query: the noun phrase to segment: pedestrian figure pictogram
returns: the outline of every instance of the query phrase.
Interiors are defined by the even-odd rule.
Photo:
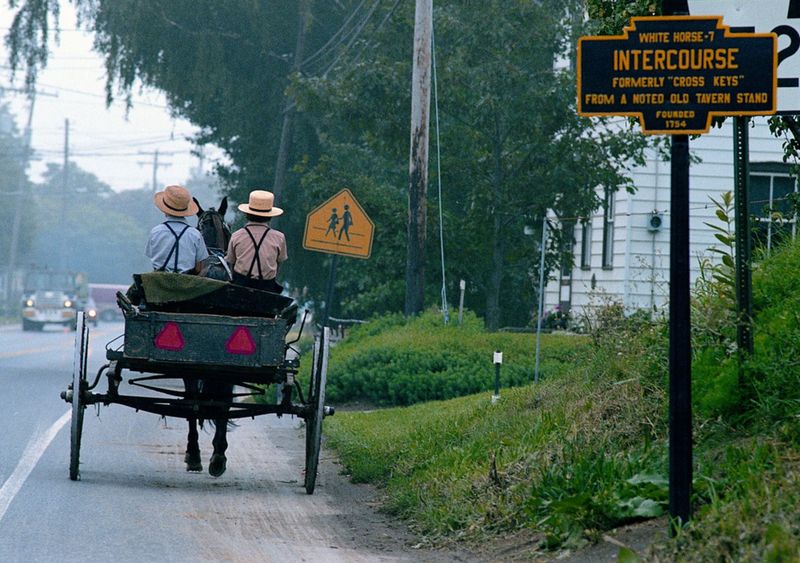
[[[345,234],[348,241],[350,241],[349,228],[352,224],[352,215],[349,209],[349,205],[345,203],[344,207],[344,211],[342,219],[342,226],[337,239],[341,240],[343,234]]]
[[[330,216],[328,220],[328,228],[326,231],[325,236],[327,237],[328,233],[332,231],[334,238],[337,234],[337,227],[339,220],[337,213],[337,209],[334,207]],[[338,237],[341,238],[341,233]]]
[[[369,258],[371,253],[374,225],[353,195],[349,190],[344,189],[314,209],[307,217],[303,245],[306,249],[363,258]]]

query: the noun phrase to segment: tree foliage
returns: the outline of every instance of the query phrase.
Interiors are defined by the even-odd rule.
[[[43,183],[34,186],[33,193],[36,215],[39,219],[25,266],[44,266],[56,269],[87,272],[90,282],[105,283],[125,283],[129,281],[131,273],[150,270],[150,266],[143,253],[146,239],[152,225],[153,211],[152,196],[148,190],[134,190],[116,193],[94,175],[70,162],[65,183],[62,166],[50,163],[43,175]]]
[[[598,203],[594,189],[600,185],[613,189],[632,187],[625,168],[640,160],[644,141],[626,129],[576,117],[574,103],[574,73],[568,63],[572,41],[579,28],[580,2],[507,3],[498,1],[469,5],[453,1],[437,2],[434,13],[441,138],[441,179],[432,174],[431,187],[440,179],[445,189],[442,204],[450,295],[454,295],[456,281],[463,277],[481,300],[469,304],[487,317],[487,324],[494,329],[505,323],[525,323],[530,318],[532,281],[527,274],[536,262],[536,241],[523,235],[524,225],[538,224],[549,208],[564,216],[587,215]],[[413,5],[403,5],[393,19],[370,35],[372,41],[358,65],[326,79],[312,78],[299,81],[297,94],[302,107],[316,117],[329,139],[343,139],[383,157],[387,167],[403,170],[407,168],[410,58],[410,39],[413,35]],[[428,264],[438,264],[438,245],[430,244]],[[440,277],[429,296],[435,303]],[[428,240],[437,241],[439,234],[432,230]],[[432,132],[432,155],[436,147]]]
[[[0,193],[3,197],[3,201],[0,207],[0,222],[7,227],[0,230],[0,250],[5,261],[9,259],[14,219],[14,215],[17,209],[22,213],[31,208],[31,204],[27,189],[28,185],[27,171],[23,168],[25,145],[24,139],[15,122],[12,114],[2,98],[2,91],[0,91]],[[17,257],[25,254],[30,249],[31,235],[36,219],[27,218],[19,222],[19,228],[17,248]]]
[[[217,2],[213,0],[74,0],[83,26],[95,33],[95,47],[106,59],[108,97],[129,95],[138,84],[163,90],[174,113],[202,127],[197,143],[213,143],[225,150],[232,164],[217,168],[229,194],[241,202],[250,189],[271,186],[284,115],[287,109],[299,110],[293,137],[291,186],[278,203],[288,211],[275,225],[288,234],[290,259],[284,272],[290,285],[320,303],[325,297],[329,257],[300,249],[306,213],[344,187],[350,187],[376,225],[376,239],[370,261],[341,260],[336,299],[341,314],[365,315],[402,305],[407,197],[411,59],[415,7],[412,2],[295,0],[284,2]],[[640,161],[644,141],[621,123],[582,119],[575,114],[575,77],[570,62],[576,37],[582,32],[584,5],[581,0],[526,2],[439,0],[434,11],[438,105],[441,140],[441,178],[431,173],[431,186],[443,185],[442,202],[431,188],[428,216],[443,214],[446,284],[442,281],[437,223],[429,220],[427,303],[438,303],[440,288],[455,296],[459,278],[468,281],[467,305],[486,316],[489,327],[526,323],[532,315],[539,238],[523,236],[525,225],[539,225],[548,209],[565,218],[588,214],[597,204],[596,187],[632,189],[626,168]],[[49,34],[56,12],[47,0],[19,0],[21,10],[9,34],[13,65],[35,70],[45,60],[41,48]],[[431,171],[436,170],[436,143],[432,129]],[[306,39],[302,57],[295,59],[301,40]]]

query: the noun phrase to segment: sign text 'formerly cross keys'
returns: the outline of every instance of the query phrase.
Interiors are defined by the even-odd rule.
[[[771,33],[731,33],[718,16],[633,17],[623,36],[581,37],[578,44],[578,114],[585,116],[625,115],[639,118],[644,133],[659,134],[696,134],[708,132],[713,116],[774,114],[777,107],[777,37]]]

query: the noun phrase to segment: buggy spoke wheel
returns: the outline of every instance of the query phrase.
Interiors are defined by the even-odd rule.
[[[85,321],[84,311],[78,313],[73,366],[72,403],[70,445],[70,466],[69,470],[70,480],[79,480],[79,462],[82,430],[85,406],[83,394],[88,389],[87,374],[88,339],[88,327]]]
[[[314,355],[312,371],[312,393],[309,397],[309,405],[313,409],[310,416],[306,420],[306,463],[304,484],[307,494],[313,494],[315,488],[320,451],[322,428],[322,423],[324,416],[324,405],[329,349],[329,328],[324,326],[318,345]]]

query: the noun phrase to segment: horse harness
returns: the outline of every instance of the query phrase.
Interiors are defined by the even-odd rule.
[[[190,227],[190,225],[181,222],[173,221],[165,221],[163,224],[167,227],[175,239],[175,241],[164,263],[157,271],[167,271],[167,267],[174,252],[174,267],[169,271],[179,272],[178,266],[179,250],[179,244],[182,237]],[[170,223],[176,223],[185,226],[179,235],[170,225]]]

